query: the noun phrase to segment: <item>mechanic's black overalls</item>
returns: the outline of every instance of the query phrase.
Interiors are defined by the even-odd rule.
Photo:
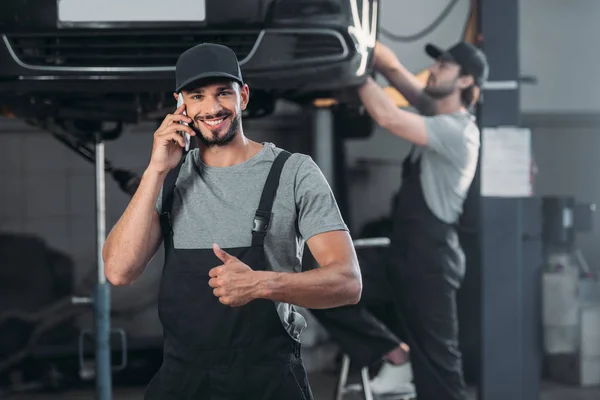
[[[465,399],[465,386],[462,373],[462,362],[458,347],[458,321],[456,307],[456,292],[462,281],[465,270],[465,261],[455,227],[441,220],[432,213],[426,203],[421,184],[421,159],[420,155],[413,163],[412,158],[414,147],[403,163],[402,184],[396,200],[387,271],[395,290],[401,321],[400,335],[411,348],[411,361],[418,400],[444,400]]]
[[[211,249],[174,249],[170,214],[173,202],[174,185],[182,162],[168,176],[164,183],[162,225],[165,248],[165,263],[160,287],[158,304],[159,314],[164,330],[164,357],[163,364],[146,389],[145,399],[251,400],[302,400],[313,399],[300,354],[300,344],[289,336],[279,318],[273,301],[262,299],[255,300],[241,307],[232,307],[221,304],[209,284],[208,270],[222,264]],[[276,159],[267,178],[252,227],[244,227],[252,237],[252,246],[243,248],[225,248],[226,252],[235,256],[255,270],[269,270],[263,245],[282,168],[290,153],[282,152]]]

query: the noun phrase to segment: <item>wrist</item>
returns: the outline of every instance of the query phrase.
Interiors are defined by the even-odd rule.
[[[274,289],[275,282],[277,278],[278,273],[267,271],[256,271],[257,281],[255,287],[256,289],[254,295],[255,299],[271,299]]]
[[[143,175],[148,177],[152,179],[164,180],[169,171],[158,168],[150,164],[145,170]]]
[[[367,88],[374,83],[375,83],[374,79],[370,76],[368,76],[361,84],[358,88],[358,90],[359,96],[361,92],[369,89],[365,89]]]

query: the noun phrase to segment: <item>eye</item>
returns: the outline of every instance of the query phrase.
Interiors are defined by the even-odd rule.
[[[192,100],[198,100],[202,98],[202,95],[193,95],[192,98]]]
[[[218,94],[221,96],[226,96],[231,95],[231,92],[229,91],[223,91]]]

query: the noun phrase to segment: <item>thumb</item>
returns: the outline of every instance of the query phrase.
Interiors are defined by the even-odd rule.
[[[226,264],[236,260],[236,257],[233,256],[229,254],[223,250],[215,243],[214,245],[213,243],[213,250],[215,254],[222,262]]]

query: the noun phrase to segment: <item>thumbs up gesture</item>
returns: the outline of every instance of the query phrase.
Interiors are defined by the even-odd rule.
[[[257,271],[255,271],[235,257],[222,250],[217,244],[213,244],[213,249],[214,253],[224,264],[212,268],[209,272],[210,279],[208,283],[213,289],[214,294],[222,304],[234,307],[241,306],[246,304],[257,297],[255,295],[259,281]]]

